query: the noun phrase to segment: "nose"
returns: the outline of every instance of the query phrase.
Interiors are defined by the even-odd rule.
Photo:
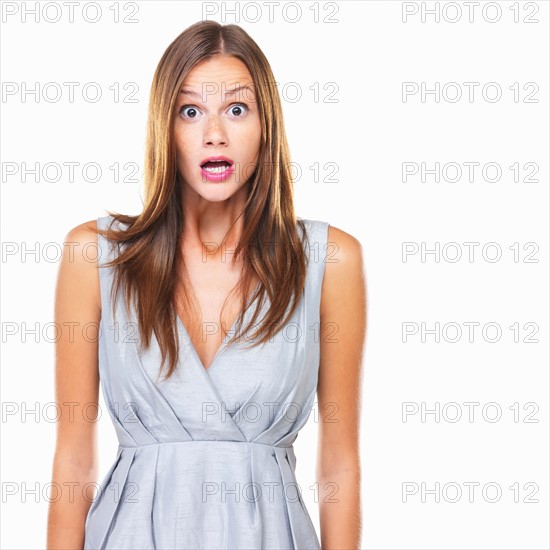
[[[205,145],[223,145],[227,144],[227,133],[223,123],[219,117],[214,115],[208,117],[205,127],[204,132],[204,137],[203,137]]]

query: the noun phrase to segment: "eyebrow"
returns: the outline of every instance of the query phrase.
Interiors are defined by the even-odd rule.
[[[249,85],[245,84],[237,87],[230,90],[225,90],[225,96],[238,94],[237,93],[245,88],[253,93],[254,92]],[[201,98],[203,96],[199,93],[191,90],[181,89],[179,94],[189,95]],[[210,95],[210,93],[207,94]]]

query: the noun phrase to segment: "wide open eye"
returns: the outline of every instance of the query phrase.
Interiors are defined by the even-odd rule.
[[[192,105],[185,105],[181,107],[179,111],[180,115],[184,118],[196,118],[198,113],[200,112],[196,106]],[[183,114],[187,111],[188,109],[187,114]]]
[[[241,117],[248,112],[249,108],[246,104],[242,103],[235,103],[230,106],[229,110],[233,116]]]

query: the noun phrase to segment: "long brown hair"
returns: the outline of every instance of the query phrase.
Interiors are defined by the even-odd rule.
[[[136,309],[141,345],[148,348],[154,330],[162,356],[160,371],[168,360],[167,380],[177,368],[179,345],[177,323],[176,289],[184,263],[179,244],[184,228],[180,177],[177,171],[173,124],[179,90],[188,73],[198,63],[218,54],[234,56],[246,65],[253,79],[261,124],[261,138],[257,167],[247,183],[248,197],[243,211],[244,229],[233,255],[234,261],[244,254],[243,274],[236,288],[243,297],[241,312],[235,326],[241,328],[249,289],[254,274],[260,283],[250,300],[257,304],[249,324],[230,339],[228,345],[237,340],[255,324],[267,296],[270,301],[269,309],[251,337],[257,345],[266,342],[286,324],[297,307],[305,285],[307,258],[297,230],[297,222],[301,225],[302,235],[307,238],[302,222],[295,215],[289,150],[285,133],[280,98],[271,68],[265,56],[253,39],[240,26],[207,20],[196,23],[186,29],[166,49],[155,71],[150,92],[144,169],[145,203],[141,214],[134,216],[108,212],[114,219],[128,227],[117,230],[113,228],[97,231],[117,245],[119,255],[106,265],[115,267],[112,291],[113,315],[118,291],[122,286],[127,313],[132,302]],[[184,284],[180,286],[183,297],[189,303],[189,296]]]

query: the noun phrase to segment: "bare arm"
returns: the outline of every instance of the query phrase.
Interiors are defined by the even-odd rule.
[[[361,537],[361,474],[359,448],[360,400],[362,359],[366,328],[366,288],[361,245],[354,237],[334,227],[329,226],[327,257],[321,300],[321,357],[317,392],[320,418],[316,477],[319,485],[321,540],[322,550],[345,549],[359,550]]]
[[[99,378],[98,369],[98,329],[101,316],[101,305],[97,264],[97,246],[96,221],[90,221],[76,227],[67,234],[58,274],[55,303],[55,321],[61,328],[61,336],[56,345],[56,399],[61,411],[57,426],[57,436],[52,475],[52,482],[60,498],[50,503],[48,518],[47,550],[82,550],[84,543],[84,533],[85,519],[94,495],[94,485],[85,489],[86,483],[96,483],[98,471],[96,444],[96,426],[98,407]]]

